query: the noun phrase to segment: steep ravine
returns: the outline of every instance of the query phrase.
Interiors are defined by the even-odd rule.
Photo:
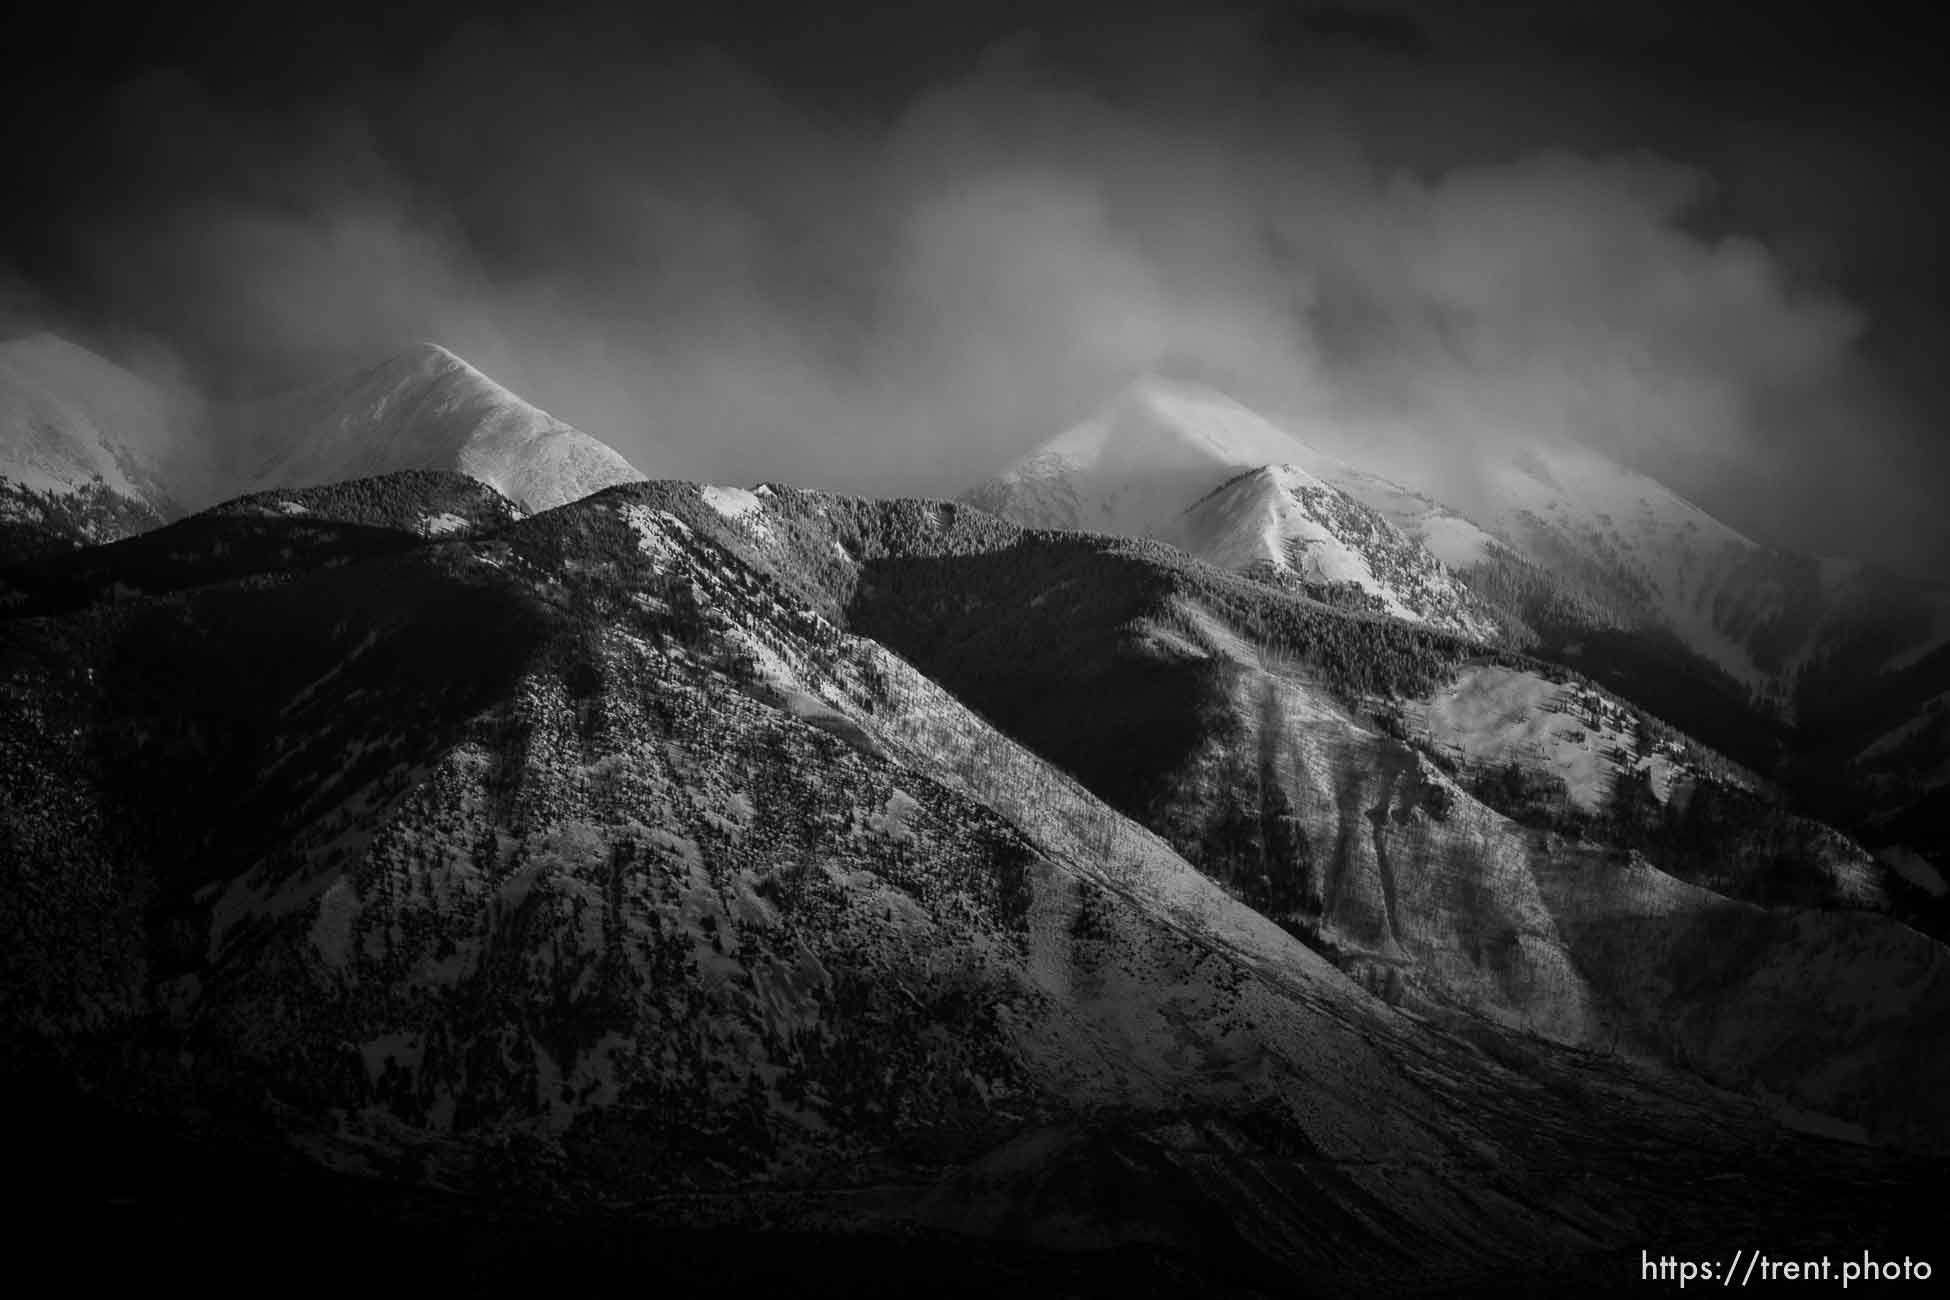
[[[1635,853],[1520,825],[1486,807],[1418,751],[1337,712],[1300,678],[1254,666],[1238,679],[1236,725],[1258,732],[1237,740],[1260,755],[1257,778],[1245,789],[1187,788],[1186,799],[1209,807],[1229,800],[1274,802],[1308,839],[1305,855],[1257,846],[1264,874],[1228,873],[1230,886],[1392,1002],[1459,1009],[1565,1044],[1681,1065],[1725,1085],[1755,1091],[1861,1125],[1875,1137],[1939,1145],[1950,1131],[1950,1061],[1936,1045],[1950,1026],[1950,957],[1941,944],[1880,913],[1858,909],[1760,906],[1679,881]],[[1182,826],[1195,814],[1182,806],[1166,814]],[[1224,773],[1223,755],[1208,755],[1207,773]]]

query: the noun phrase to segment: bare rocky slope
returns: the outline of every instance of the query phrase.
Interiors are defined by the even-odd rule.
[[[476,1269],[531,1247],[573,1274],[596,1239],[661,1241],[700,1285],[778,1287],[727,1241],[828,1242],[833,1279],[898,1279],[920,1250],[929,1276],[1041,1294],[1497,1289],[1516,1275],[1634,1284],[1641,1246],[1716,1248],[1743,1230],[1845,1249],[1899,1240],[1923,1157],[1808,1135],[1809,1127],[1931,1150],[1943,1139],[1943,949],[1885,916],[1847,846],[1806,862],[1794,901],[1745,902],[1596,841],[1518,823],[1442,767],[1443,692],[1484,666],[1473,647],[1228,578],[1159,549],[1024,532],[965,508],[675,484],[628,485],[535,517],[432,536],[396,522],[444,515],[467,489],[431,479],[218,512],[138,582],[84,584],[0,622],[0,967],[10,1059],[82,1084],[115,1114],[229,1135],[255,1160],[294,1150],[373,1198],[406,1198],[424,1250],[466,1241]],[[1657,808],[1712,758],[1660,736],[1612,765],[1643,772]],[[1491,771],[1505,732],[1463,729]],[[91,1213],[85,1187],[51,1212]]]

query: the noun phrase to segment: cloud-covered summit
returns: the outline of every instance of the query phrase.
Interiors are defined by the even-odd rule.
[[[1252,14],[1028,25],[911,56],[915,75],[872,97],[719,32],[687,45],[616,12],[458,20],[426,39],[423,56],[270,101],[197,70],[151,70],[113,89],[47,199],[59,219],[32,286],[107,342],[159,344],[209,390],[227,397],[341,374],[426,337],[440,340],[543,408],[642,462],[703,479],[948,493],[983,478],[1146,372],[1204,376],[1295,425],[1441,458],[1465,476],[1485,442],[1575,441],[1653,473],[1747,531],[1801,547],[1917,563],[1940,534],[1941,451],[1873,362],[1880,318],[1846,292],[1814,246],[1746,231],[1728,217],[1731,171],[1668,150],[1636,81],[1550,68],[1483,86],[1497,55],[1422,6],[1351,6],[1282,32]]]

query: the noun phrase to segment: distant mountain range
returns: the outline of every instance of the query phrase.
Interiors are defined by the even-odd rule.
[[[1950,687],[1950,591],[1849,561],[1798,556],[1760,546],[1652,479],[1571,444],[1503,450],[1478,461],[1467,485],[1409,484],[1320,451],[1226,395],[1198,384],[1149,378],[1134,384],[1091,417],[1033,450],[962,499],[1025,525],[1160,539],[1221,567],[1291,582],[1319,596],[1352,592],[1355,604],[1573,665],[1745,762],[1821,790],[1824,810],[1876,836],[1913,822],[1907,811],[1950,785],[1948,758],[1882,726],[1859,735],[1866,717],[1901,728]],[[1932,855],[1950,847],[1931,834]]]
[[[1950,643],[1950,591],[1913,585],[1845,560],[1805,558],[1769,551],[1653,480],[1570,443],[1500,452],[1480,461],[1464,491],[1451,493],[1438,480],[1411,486],[1322,453],[1222,393],[1189,382],[1144,379],[1113,399],[1102,411],[1030,452],[964,498],[1024,524],[1159,538],[1223,566],[1244,569],[1258,563],[1356,573],[1323,537],[1355,527],[1361,537],[1407,537],[1459,578],[1514,560],[1549,578],[1560,599],[1585,606],[1594,619],[1667,631],[1694,654],[1773,706],[1792,712],[1796,684],[1856,623],[1902,605],[1897,638],[1884,643],[1883,669],[1899,667]],[[1419,617],[1410,593],[1390,583],[1386,564],[1351,578],[1400,616]],[[1302,491],[1313,504],[1273,507],[1274,478],[1230,490],[1223,502],[1204,499],[1247,470],[1276,471],[1284,495]],[[1395,525],[1392,533],[1374,528],[1376,515]],[[1290,566],[1293,552],[1319,557]]]
[[[305,487],[409,469],[453,470],[479,480],[530,511],[550,508],[643,476],[614,450],[522,400],[441,346],[424,344],[341,381],[252,402],[211,405],[182,400],[104,358],[50,334],[0,342],[0,530],[0,545],[88,544],[119,539],[227,498],[272,487]]]
[[[1635,1288],[1644,1244],[1705,1258],[1730,1240],[1793,1240],[1808,1250],[1911,1249],[1950,1139],[1950,915],[1932,842],[1907,827],[1879,858],[1807,798],[1793,764],[1763,771],[1640,694],[1683,702],[1695,663],[1768,736],[1814,735],[1718,662],[1791,625],[1756,596],[1782,567],[1648,481],[1574,452],[1539,452],[1471,510],[1326,459],[1217,393],[1150,381],[957,503],[641,480],[623,460],[435,348],[225,418],[251,457],[202,468],[241,493],[189,514],[175,495],[198,481],[162,403],[89,397],[96,359],[43,339],[8,374],[6,473],[21,547],[0,577],[0,1076],[52,1117],[103,1108],[154,1140],[154,1217],[191,1194],[182,1138],[235,1153],[210,1178],[297,1161],[349,1197],[413,1196],[401,1233],[431,1251],[471,1223],[470,1268],[553,1244],[569,1268],[599,1242],[661,1233],[696,1289],[833,1287],[814,1261],[847,1242],[846,1284],[893,1283],[924,1243],[966,1294],[1237,1294],[1545,1291],[1611,1269]],[[1917,771],[1945,715],[1898,711],[1935,660],[1927,632],[1905,646],[1868,636],[1878,686],[1806,771]],[[769,1239],[803,1251],[804,1276],[757,1275],[723,1243]],[[94,1224],[101,1192],[67,1179],[41,1212]],[[1863,572],[1816,564],[1838,620]],[[150,513],[117,541],[102,493]],[[1896,816],[1936,826],[1911,789]],[[270,1224],[289,1251],[317,1227]]]

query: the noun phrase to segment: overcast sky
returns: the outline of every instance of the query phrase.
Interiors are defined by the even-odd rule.
[[[122,17],[110,6],[71,5],[5,93],[12,196],[0,223],[0,328],[52,327],[218,396],[313,380],[434,338],[657,475],[951,494],[1077,418],[1132,376],[1158,368],[1200,374],[1307,427],[1437,442],[1454,457],[1511,440],[1571,437],[1643,467],[1764,539],[1925,567],[1950,547],[1945,225],[1950,197],[1938,158],[1944,114],[1924,36],[1859,3],[1753,21],[1718,3],[1379,2],[1231,9],[1116,6],[1052,20],[1047,4],[824,6],[781,24],[720,6],[704,12],[494,5],[404,11],[342,4],[298,24],[278,8]]]

